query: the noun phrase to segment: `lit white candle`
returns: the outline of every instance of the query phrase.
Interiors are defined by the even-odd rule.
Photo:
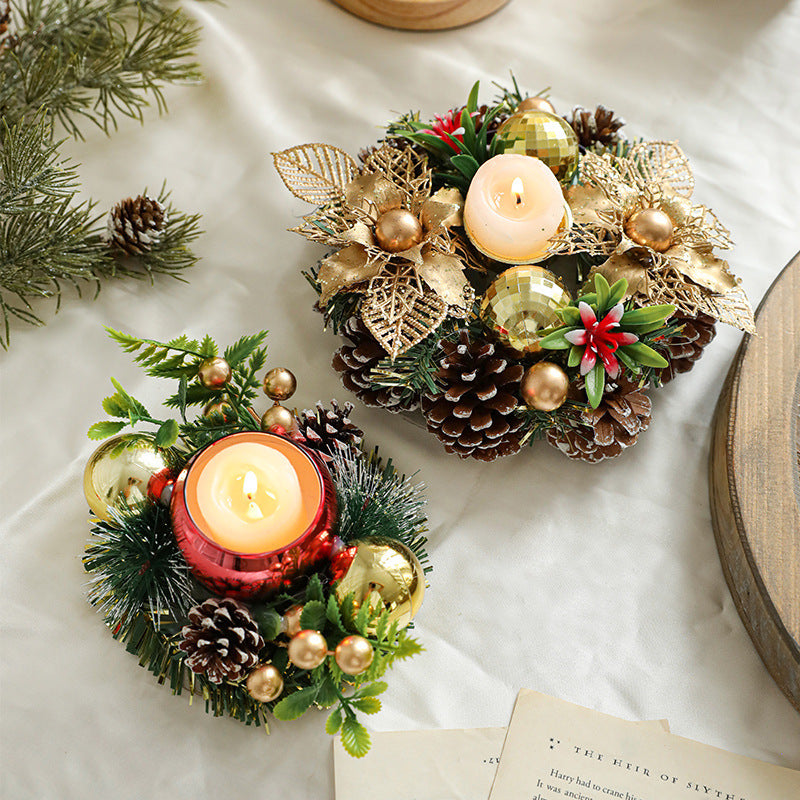
[[[199,460],[189,472],[186,485],[187,503],[199,527],[208,538],[225,548],[237,553],[252,554],[271,552],[284,548],[302,536],[313,520],[312,508],[304,500],[305,477],[300,475],[288,457],[271,445],[274,438],[262,437],[264,441],[237,441],[221,448],[206,461]],[[319,489],[315,485],[308,487],[318,500]]]
[[[552,171],[539,158],[515,154],[503,154],[490,159],[479,168],[471,182],[464,206],[464,227],[474,246],[484,254],[497,261],[514,264],[531,263],[546,256],[550,240],[569,217],[561,188]]]

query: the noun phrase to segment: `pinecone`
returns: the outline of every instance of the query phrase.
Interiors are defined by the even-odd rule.
[[[205,673],[209,681],[218,684],[226,680],[235,682],[258,663],[258,654],[265,644],[257,625],[246,606],[231,598],[211,598],[192,608],[188,613],[189,625],[183,627],[181,633],[183,638],[179,646],[188,656],[186,663],[194,673]]]
[[[614,112],[599,104],[594,112],[588,110],[577,105],[572,111],[572,118],[564,117],[574,130],[580,144],[585,148],[590,148],[597,143],[606,146],[615,145],[619,139],[618,131],[626,122],[619,117],[615,117]]]
[[[384,388],[373,385],[370,380],[370,372],[387,354],[370,333],[360,317],[354,315],[347,320],[342,329],[342,336],[349,341],[337,350],[333,358],[332,365],[336,371],[340,373],[343,385],[357,396],[366,406],[383,408],[394,413],[416,409],[419,403],[415,396],[405,396],[401,387]]]
[[[524,371],[511,354],[499,348],[491,342],[479,339],[471,340],[467,331],[461,331],[458,342],[442,341],[441,346],[445,354],[435,378],[446,390],[437,394],[423,397],[422,408],[429,430],[435,433],[445,446],[445,450],[464,458],[471,457],[484,461],[518,452],[521,446],[517,432],[523,420],[513,413],[518,404],[518,387]]]
[[[305,440],[303,445],[315,452],[324,463],[331,463],[333,455],[354,445],[360,444],[363,438],[363,432],[350,422],[349,415],[354,406],[349,402],[340,407],[336,400],[331,400],[331,409],[326,409],[321,402],[316,402],[316,411],[305,409],[298,419],[299,431]]]
[[[666,356],[670,366],[660,370],[658,374],[662,384],[666,384],[679,374],[690,371],[693,367],[695,362],[702,356],[704,348],[713,340],[716,334],[715,318],[701,312],[697,317],[677,317],[670,320],[670,324],[683,324],[683,329],[680,334],[668,340]]]
[[[149,251],[153,245],[158,243],[167,220],[166,210],[160,201],[141,195],[134,199],[129,198],[116,204],[108,215],[106,239],[110,244],[118,247],[129,255],[142,255]]]
[[[580,414],[578,427],[552,428],[547,433],[548,442],[572,458],[594,463],[620,455],[623,449],[636,443],[639,434],[648,428],[651,418],[651,400],[638,385],[623,379],[606,393],[597,409],[586,408]]]

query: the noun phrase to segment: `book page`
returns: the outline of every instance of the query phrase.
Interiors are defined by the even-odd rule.
[[[800,796],[800,772],[734,754],[673,735],[654,732],[619,719],[528,690],[519,693],[489,800],[700,800],[798,800]]]
[[[372,748],[365,758],[354,759],[345,752],[338,740],[334,744],[335,791],[337,800],[364,800],[380,785],[380,800],[487,800],[496,771],[506,734],[506,727],[456,730],[427,730],[372,733]],[[652,722],[635,723],[663,733],[669,729],[665,719]]]

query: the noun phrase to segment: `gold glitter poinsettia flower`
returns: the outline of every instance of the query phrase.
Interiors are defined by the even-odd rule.
[[[755,330],[752,310],[738,279],[732,274],[726,261],[715,257],[714,247],[726,249],[732,245],[729,233],[709,209],[691,202],[694,179],[686,156],[675,143],[653,142],[633,146],[624,157],[587,152],[581,159],[579,170],[582,183],[567,190],[566,195],[573,214],[573,227],[569,235],[571,250],[607,256],[607,261],[594,269],[612,283],[621,278],[628,280],[628,293],[642,303],[675,304],[679,315],[693,317],[705,312],[718,320],[750,332]]]
[[[432,173],[427,167],[426,159],[409,148],[400,149],[386,145],[371,152],[360,169],[346,153],[326,145],[306,145],[274,155],[277,168],[287,186],[297,196],[319,205],[294,231],[308,239],[339,249],[321,261],[318,279],[321,289],[320,304],[323,308],[333,296],[344,291],[364,293],[359,312],[368,328],[393,359],[433,331],[448,315],[465,317],[472,305],[473,291],[466,277],[462,260],[455,254],[448,228],[461,224],[463,198],[457,190],[442,189],[432,194]]]

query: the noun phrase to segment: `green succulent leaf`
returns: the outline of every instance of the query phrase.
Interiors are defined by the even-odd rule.
[[[89,439],[96,440],[101,440],[115,435],[122,431],[126,426],[127,422],[107,421],[102,421],[94,424],[89,428],[87,435]]]
[[[324,601],[324,596],[322,584],[318,574],[314,573],[310,578],[306,587],[305,598],[307,602],[314,600],[320,601]]]
[[[621,278],[610,287],[608,301],[607,300],[609,307],[613,307],[623,300],[626,294],[628,285],[627,280],[623,278]]]
[[[315,630],[320,631],[324,628],[327,616],[326,604],[318,600],[312,600],[305,603],[300,616],[300,625],[302,630]]]
[[[594,280],[597,299],[597,311],[598,317],[604,316],[609,307],[610,286],[604,276],[597,272]]]
[[[468,180],[472,180],[480,165],[473,155],[463,154],[454,155],[450,160],[451,164]]]
[[[338,707],[327,718],[325,725],[325,731],[330,735],[334,735],[338,732],[342,725],[342,712]]]
[[[650,325],[654,323],[662,324],[675,310],[675,306],[670,304],[664,304],[662,305],[653,305],[626,311],[620,321],[621,327],[626,329],[631,326],[635,326]]]
[[[173,446],[177,441],[180,431],[179,426],[177,421],[173,419],[169,419],[162,423],[158,429],[155,436],[155,442],[157,446],[164,448]]]
[[[578,345],[572,345],[570,351],[568,359],[568,366],[573,368],[579,365],[582,358],[585,347]]]
[[[556,330],[539,340],[538,344],[544,349],[555,350],[569,350],[573,345],[564,337],[568,333],[579,328],[575,326],[566,326]]]
[[[605,383],[605,369],[601,361],[598,359],[593,367],[585,377],[585,384],[587,397],[592,408],[597,408],[602,400]]]
[[[579,327],[581,323],[580,313],[577,307],[573,306],[566,306],[557,313],[565,325]]]
[[[273,713],[276,719],[283,721],[291,721],[297,719],[305,713],[312,705],[316,699],[317,691],[317,686],[310,686],[298,690],[288,695],[281,700],[274,706]]]
[[[356,699],[351,701],[351,705],[363,713],[370,715],[378,713],[382,707],[381,701],[377,697],[369,696]]]
[[[623,351],[625,355],[629,356],[638,363],[647,366],[661,368],[667,367],[668,363],[661,355],[652,348],[642,342],[639,342],[621,347],[618,351]]]
[[[365,756],[370,748],[371,742],[369,734],[365,727],[354,718],[349,716],[344,719],[341,730],[341,740],[345,750],[352,756],[358,758]]]

